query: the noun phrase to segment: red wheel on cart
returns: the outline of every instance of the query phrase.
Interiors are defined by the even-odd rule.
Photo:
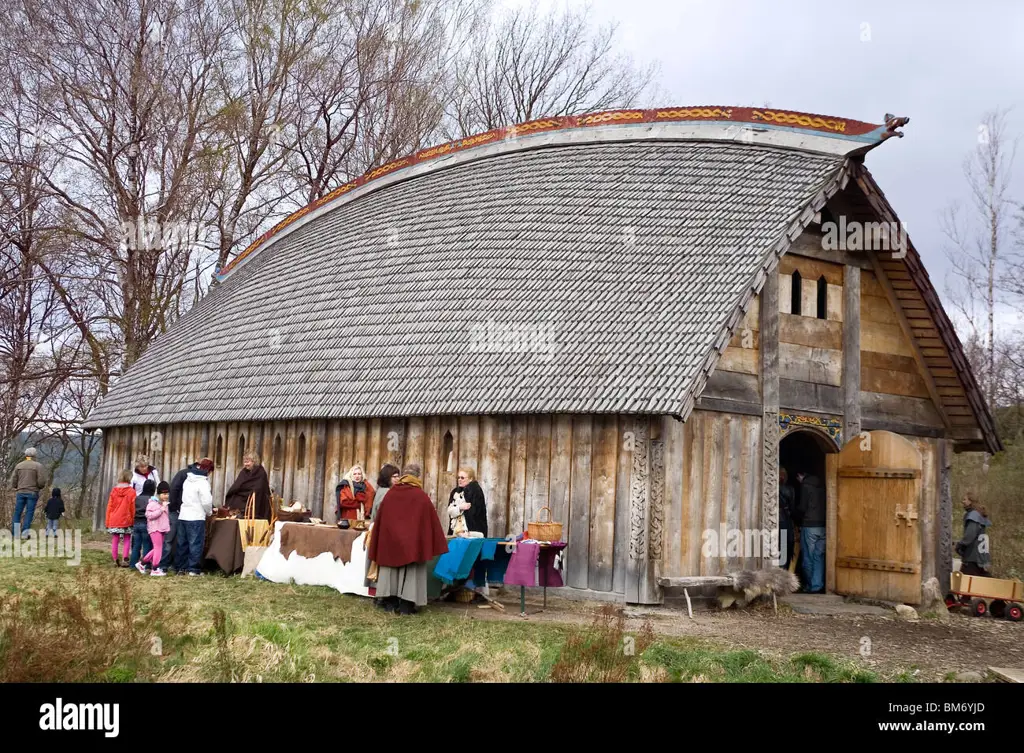
[[[1024,607],[1020,604],[1014,603],[1010,604],[1006,612],[1006,619],[1013,621],[1020,621],[1024,615]]]
[[[961,606],[961,603],[957,596],[949,592],[945,597],[945,604],[947,607],[947,609],[952,609]]]
[[[988,612],[988,606],[984,600],[976,597],[971,603],[971,610],[973,615],[977,617],[984,617]]]

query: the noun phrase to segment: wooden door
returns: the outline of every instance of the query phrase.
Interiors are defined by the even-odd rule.
[[[922,456],[913,444],[899,435],[885,431],[874,431],[855,437],[842,449],[838,459],[837,548],[835,559],[837,593],[911,604],[921,603],[921,556],[920,509],[922,474]]]

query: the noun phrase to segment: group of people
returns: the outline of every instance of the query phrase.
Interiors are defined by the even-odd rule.
[[[139,456],[133,471],[125,470],[120,473],[117,484],[109,492],[105,522],[107,531],[112,537],[111,555],[115,567],[137,568],[142,573],[158,577],[166,575],[171,564],[178,575],[202,575],[200,561],[204,549],[206,519],[213,513],[213,500],[209,477],[215,467],[210,458],[203,458],[177,473],[170,482],[159,479],[159,473],[146,456]],[[117,555],[123,540],[123,557]]]
[[[800,485],[799,496],[789,483],[787,469],[779,467],[779,514],[780,548],[785,547],[779,565],[785,569],[790,569],[794,554],[795,536],[794,527],[800,526],[800,550],[798,564],[801,574],[801,592],[818,594],[824,593],[826,525],[826,501],[823,483],[818,476],[800,471],[795,475]],[[962,539],[955,544],[955,550],[961,561],[961,570],[964,574],[990,577],[991,559],[987,529],[992,524],[986,509],[979,501],[976,492],[967,491],[960,501],[964,509]]]
[[[428,565],[433,558],[448,552],[447,537],[453,535],[457,518],[463,518],[469,531],[487,537],[487,517],[485,496],[471,467],[459,467],[456,486],[449,493],[449,507],[459,513],[450,517],[447,536],[433,503],[423,487],[421,466],[412,462],[401,469],[391,463],[381,466],[375,485],[367,479],[361,465],[352,466],[335,489],[337,520],[368,520],[369,530],[363,545],[367,548],[365,585],[374,597],[377,608],[400,615],[411,615],[427,603]]]

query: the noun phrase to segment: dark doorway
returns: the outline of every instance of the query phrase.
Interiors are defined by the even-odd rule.
[[[790,547],[794,555],[788,568],[799,576],[802,592],[825,593],[825,532],[827,503],[825,454],[833,450],[825,438],[808,431],[796,431],[782,438],[779,448],[780,479],[784,468],[786,475],[786,482],[793,491],[789,497],[792,501],[792,544],[784,534],[781,542]],[[809,549],[817,554],[813,559],[809,558]]]

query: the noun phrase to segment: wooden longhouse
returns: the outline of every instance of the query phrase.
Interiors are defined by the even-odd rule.
[[[582,596],[641,604],[659,603],[674,579],[770,565],[765,550],[705,545],[709,534],[777,528],[778,468],[817,470],[825,481],[828,508],[826,590],[918,604],[922,580],[948,581],[951,562],[951,453],[1001,450],[991,416],[913,243],[876,232],[899,218],[864,165],[865,154],[896,134],[904,118],[878,124],[759,108],[694,107],[544,119],[435,147],[377,169],[286,219],[220,272],[218,285],[119,379],[85,425],[104,430],[101,495],[141,451],[168,477],[200,455],[215,458],[214,499],[221,500],[249,447],[259,451],[276,491],[332,521],[335,484],[352,464],[361,463],[373,479],[382,463],[421,462],[426,488],[442,515],[459,466],[474,466],[486,495],[491,536],[520,532],[547,507],[568,540],[567,586]]]

